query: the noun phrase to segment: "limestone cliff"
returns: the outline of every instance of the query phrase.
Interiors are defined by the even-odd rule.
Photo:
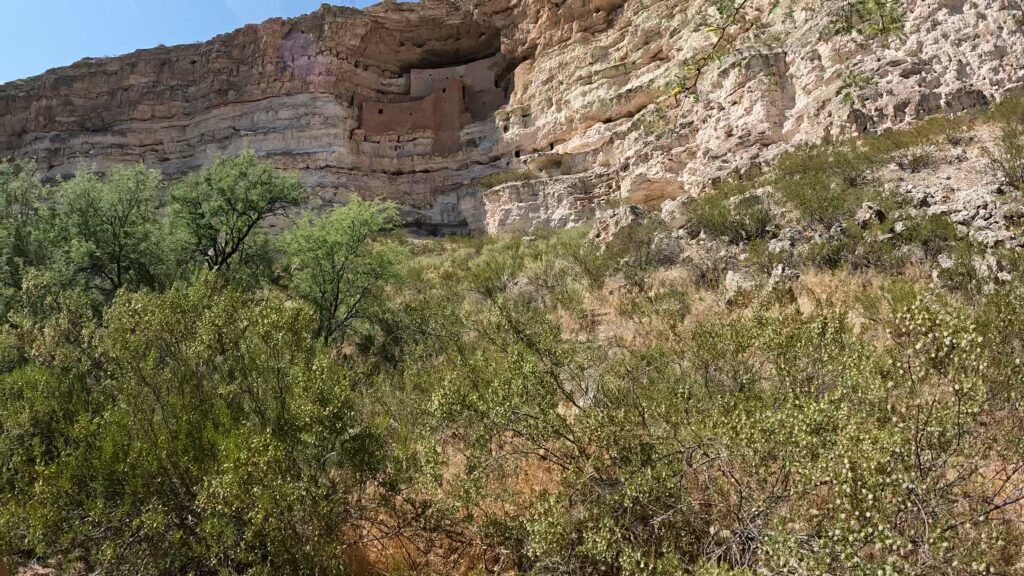
[[[91,59],[0,87],[0,157],[31,158],[51,177],[71,173],[79,166],[141,161],[174,177],[205,164],[213,157],[249,148],[302,175],[312,193],[329,203],[352,195],[393,198],[404,205],[409,223],[439,230],[472,228],[509,232],[575,223],[611,197],[649,203],[700,192],[709,182],[734,172],[749,172],[789,146],[905,125],[926,115],[975,107],[1024,90],[1024,13],[1015,0],[725,0],[713,3],[666,0],[428,0],[416,3],[383,3],[364,11],[325,5],[311,15],[249,26],[200,44],[144,50],[116,58]],[[466,91],[447,113],[437,104],[417,104],[416,72],[459,67],[487,59],[495,90]],[[364,129],[363,105],[383,102],[414,115],[429,108],[450,119],[443,123],[411,122],[398,130]],[[499,171],[530,169],[537,178],[485,190],[482,178]]]

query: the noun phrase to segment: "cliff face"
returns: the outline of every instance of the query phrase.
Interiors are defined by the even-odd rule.
[[[284,168],[298,170],[314,195],[330,203],[351,195],[393,198],[405,206],[408,222],[430,228],[470,228],[509,232],[574,222],[595,205],[614,197],[649,203],[700,192],[712,179],[750,170],[790,146],[901,126],[932,113],[963,111],[1024,89],[1024,15],[1014,0],[912,0],[900,2],[732,0],[715,4],[669,0],[429,0],[417,3],[381,4],[364,11],[328,6],[304,17],[249,26],[201,44],[146,50],[115,58],[86,60],[30,79],[0,86],[0,157],[34,158],[49,177],[72,173],[81,163],[98,166],[141,161],[173,177],[203,165],[213,157],[252,148]],[[507,100],[454,121],[456,141],[436,147],[432,130],[364,131],[360,125],[364,102],[410,102],[412,71],[458,66],[493,57],[495,90]],[[540,178],[485,190],[478,180],[497,171],[529,169]]]

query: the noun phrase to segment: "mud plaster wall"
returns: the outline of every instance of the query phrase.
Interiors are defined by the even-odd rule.
[[[481,92],[494,90],[496,86],[496,69],[501,65],[502,57],[499,53],[493,57],[458,66],[434,69],[413,69],[410,73],[410,96],[417,98],[425,97],[434,92],[434,83],[452,79],[461,79],[469,91]]]
[[[421,130],[432,130],[434,138],[432,153],[443,155],[458,152],[461,146],[459,132],[464,125],[485,120],[506,102],[505,91],[495,87],[496,69],[501,63],[501,56],[497,55],[487,59],[460,66],[436,69],[413,69],[410,73],[410,98],[420,98],[410,102],[381,102],[367,101],[361,103],[360,127],[367,136],[379,136],[394,134],[402,136]]]
[[[467,107],[463,95],[463,84],[459,78],[435,82],[436,91],[421,100],[405,103],[387,103],[367,102],[363,103],[361,119],[363,131],[368,135],[378,136],[393,133],[402,135],[419,130],[429,130],[434,133],[433,154],[443,155],[456,153],[460,148],[460,138],[459,133],[463,124],[462,116]]]

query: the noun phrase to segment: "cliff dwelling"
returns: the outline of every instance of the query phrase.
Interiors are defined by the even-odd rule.
[[[384,101],[357,100],[356,105],[360,107],[360,133],[357,138],[397,138],[400,142],[406,137],[420,131],[430,131],[433,140],[430,151],[436,155],[450,155],[461,150],[460,133],[463,127],[476,122],[485,121],[507,101],[506,91],[497,86],[496,75],[503,62],[502,56],[498,54],[489,58],[462,65],[432,69],[412,69],[409,73],[409,94],[390,96]],[[414,149],[403,151],[400,143],[396,148],[396,156],[415,155]]]

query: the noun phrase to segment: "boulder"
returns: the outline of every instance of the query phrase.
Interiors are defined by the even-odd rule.
[[[726,302],[733,303],[741,297],[752,293],[756,287],[756,282],[750,273],[746,271],[730,271],[726,273],[724,285]]]

